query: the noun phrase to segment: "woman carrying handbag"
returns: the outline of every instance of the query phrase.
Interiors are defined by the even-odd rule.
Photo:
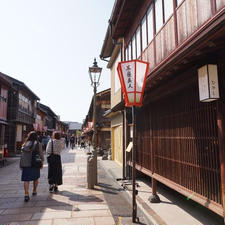
[[[42,149],[42,145],[38,142],[38,137],[35,131],[31,131],[28,135],[27,139],[25,141],[22,146],[21,151],[20,167],[22,170],[22,175],[21,180],[24,181],[24,186],[25,194],[24,201],[27,202],[30,200],[29,193],[29,185],[30,181],[33,181],[33,190],[32,194],[33,196],[37,195],[37,192],[38,180],[40,177],[40,171],[43,167],[44,158]],[[32,157],[34,152],[38,152],[41,158],[42,162],[41,166],[39,168],[37,167],[33,167],[32,164]]]
[[[46,149],[47,158],[48,164],[48,180],[50,187],[49,185],[49,190],[51,193],[54,192],[58,192],[58,185],[61,185],[62,183],[62,171],[61,154],[64,144],[61,139],[61,136],[59,132],[54,132],[52,136],[52,138],[48,143]]]

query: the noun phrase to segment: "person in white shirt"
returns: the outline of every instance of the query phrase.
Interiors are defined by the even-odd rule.
[[[61,138],[61,136],[60,132],[57,132],[57,131],[53,133],[52,138],[48,143],[46,149],[47,158],[48,164],[48,180],[50,187],[49,185],[49,190],[51,193],[54,192],[58,192],[58,185],[61,185],[62,183],[62,171],[61,154],[64,144]]]

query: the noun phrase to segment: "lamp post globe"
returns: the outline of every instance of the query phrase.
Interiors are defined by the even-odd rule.
[[[97,88],[100,84],[100,78],[102,70],[102,68],[97,65],[96,57],[95,59],[94,57],[94,62],[92,67],[89,67],[89,74],[91,82],[91,86],[92,85],[94,90],[93,107],[93,129],[94,129],[92,141],[93,143],[93,168],[93,178],[94,184],[97,184],[97,161],[96,136],[97,132],[96,127],[96,98]]]

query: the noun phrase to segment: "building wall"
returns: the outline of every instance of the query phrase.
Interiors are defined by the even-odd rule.
[[[123,161],[123,124],[123,118],[121,113],[118,113],[117,115],[112,118],[111,119],[111,143],[112,159],[114,160],[121,165],[122,165]]]
[[[8,93],[8,89],[4,86],[0,84],[0,119],[5,120],[6,122],[7,118],[7,109]]]
[[[121,93],[121,88],[117,72],[117,66],[119,61],[121,61],[120,57],[121,58],[120,54],[119,53],[116,58],[114,63],[111,68],[111,108],[112,108],[117,105],[117,104],[121,102],[122,98],[120,97],[122,96]]]
[[[186,82],[186,86],[179,90],[174,87],[174,91],[161,97],[145,106],[139,112],[137,116],[137,132],[138,152],[137,163],[140,169],[144,167],[144,172],[185,195],[194,194],[194,199],[217,213],[223,215],[222,203],[221,180],[221,174],[220,165],[221,167],[220,151],[225,149],[219,149],[219,142],[217,120],[218,105],[220,101],[207,102],[200,102],[199,98],[198,79],[198,74],[196,68],[194,67],[186,71],[181,72],[178,76],[182,76],[193,82]],[[224,65],[225,56],[215,54],[213,58],[217,59],[220,84],[220,98],[224,99],[225,76]],[[175,77],[165,85],[160,87],[160,93],[166,93],[164,90],[170,89]]]
[[[158,67],[162,66],[162,63],[166,64],[168,62],[167,58],[174,56],[174,51],[182,51],[184,43],[187,45],[194,36],[193,33],[198,31],[202,27],[207,28],[206,24],[210,25],[213,17],[221,12],[220,10],[224,8],[225,4],[224,0],[190,0],[180,1],[174,12],[171,4],[165,4],[164,13],[168,11],[167,9],[172,10],[171,14],[164,22],[159,25],[158,24],[162,19],[163,15],[157,11],[154,1],[148,1],[145,2],[139,12],[137,12],[136,17],[132,22],[124,37],[125,47],[125,59],[127,60],[139,58],[150,63],[150,74]],[[153,10],[155,7],[155,21],[153,20],[154,14]],[[214,10],[213,2],[215,2],[216,7]],[[159,3],[162,0],[158,0]]]
[[[4,121],[2,122],[7,122],[7,111],[8,93],[8,87],[7,87],[0,82],[0,119]],[[0,160],[4,158],[4,154],[5,140],[4,135],[5,137],[5,127],[8,126],[0,122]]]

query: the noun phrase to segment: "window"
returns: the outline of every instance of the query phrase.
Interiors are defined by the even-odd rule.
[[[127,61],[128,59],[129,61],[129,47],[128,45],[125,51],[126,56],[125,56]]]
[[[128,54],[129,52],[128,57],[129,57],[128,60],[131,60],[131,41],[128,46]]]
[[[147,46],[147,32],[146,27],[147,25],[146,20],[146,16],[144,16],[144,17],[141,24],[142,32],[142,52]]]
[[[137,59],[141,54],[141,46],[140,31],[140,26],[139,26],[136,32],[136,38],[137,52]]]
[[[20,109],[25,110],[23,111],[29,112],[33,109],[32,108],[31,100],[26,97],[21,93],[19,93],[19,105]]]
[[[173,13],[173,0],[164,0],[164,5],[165,19],[165,23]]]
[[[163,24],[163,11],[162,4],[162,0],[156,0],[155,3],[155,10],[156,20],[155,18],[156,22],[156,33],[159,31]]]
[[[177,0],[177,6],[179,6],[183,0]]]
[[[131,42],[132,46],[132,59],[136,59],[136,47],[135,38],[135,34],[132,39],[132,44]]]
[[[119,53],[115,61],[115,67],[114,68],[115,72],[113,73],[115,73],[114,88],[114,94],[120,89],[121,89],[120,83],[117,70],[118,63],[121,61],[121,53]]]
[[[147,40],[149,44],[152,40],[153,38],[153,16],[152,5],[151,5],[147,13],[147,21],[148,31],[147,29],[148,33],[148,38]]]

